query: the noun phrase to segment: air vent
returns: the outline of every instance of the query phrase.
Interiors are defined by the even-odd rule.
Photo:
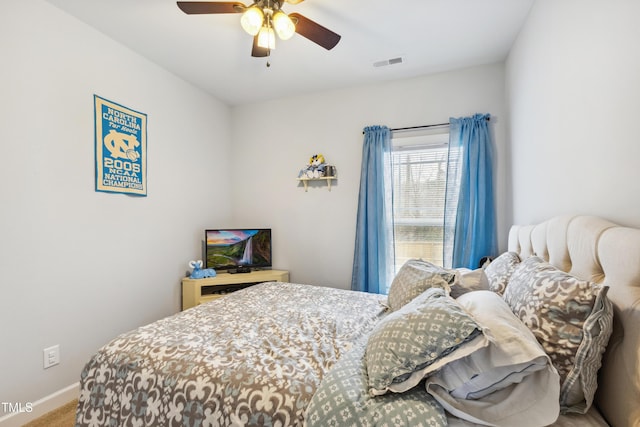
[[[385,60],[374,62],[373,65],[375,67],[380,67],[397,64],[401,64],[404,62],[404,58],[400,56],[401,57],[397,57]]]

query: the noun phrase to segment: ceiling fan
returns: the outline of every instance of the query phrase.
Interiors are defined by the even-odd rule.
[[[185,14],[213,14],[242,13],[240,22],[243,29],[254,37],[251,55],[255,57],[265,57],[270,55],[270,51],[275,49],[275,33],[283,40],[288,39],[297,33],[328,50],[332,49],[339,41],[341,36],[321,25],[297,13],[286,14],[282,9],[283,2],[298,4],[304,0],[255,0],[252,4],[247,6],[239,2],[222,2],[178,1],[177,5]]]

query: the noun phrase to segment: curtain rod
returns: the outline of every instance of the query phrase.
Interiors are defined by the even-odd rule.
[[[391,132],[398,131],[412,130],[419,129],[435,127],[439,127],[448,126],[451,124],[448,121],[447,123],[433,124],[417,126],[398,128],[391,128],[390,130]],[[490,122],[490,117],[487,117],[486,120]],[[363,130],[363,134],[365,133]]]
[[[447,123],[434,124],[417,126],[398,128],[394,128],[390,129],[391,132],[400,131],[411,130],[427,128],[448,126],[451,124],[447,122]]]

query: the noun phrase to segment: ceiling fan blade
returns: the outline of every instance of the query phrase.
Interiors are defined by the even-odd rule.
[[[253,39],[253,43],[251,55],[253,57],[266,57],[270,55],[270,53],[269,49],[258,46],[258,37],[256,34]]]
[[[306,38],[328,50],[329,50],[336,46],[340,40],[341,36],[321,25],[297,13],[292,13],[288,16],[293,19],[295,23],[295,31]]]
[[[239,13],[245,10],[246,6],[239,2],[204,2],[182,1],[177,1],[178,6],[185,14],[211,14],[234,13]]]

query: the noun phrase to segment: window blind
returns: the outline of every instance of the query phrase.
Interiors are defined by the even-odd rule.
[[[436,135],[414,135],[407,138],[394,138],[392,158],[393,180],[394,246],[396,270],[407,260],[413,258],[421,258],[439,265],[443,265],[443,231],[448,162],[458,162],[458,153],[449,153],[448,144],[448,133],[440,133]]]

